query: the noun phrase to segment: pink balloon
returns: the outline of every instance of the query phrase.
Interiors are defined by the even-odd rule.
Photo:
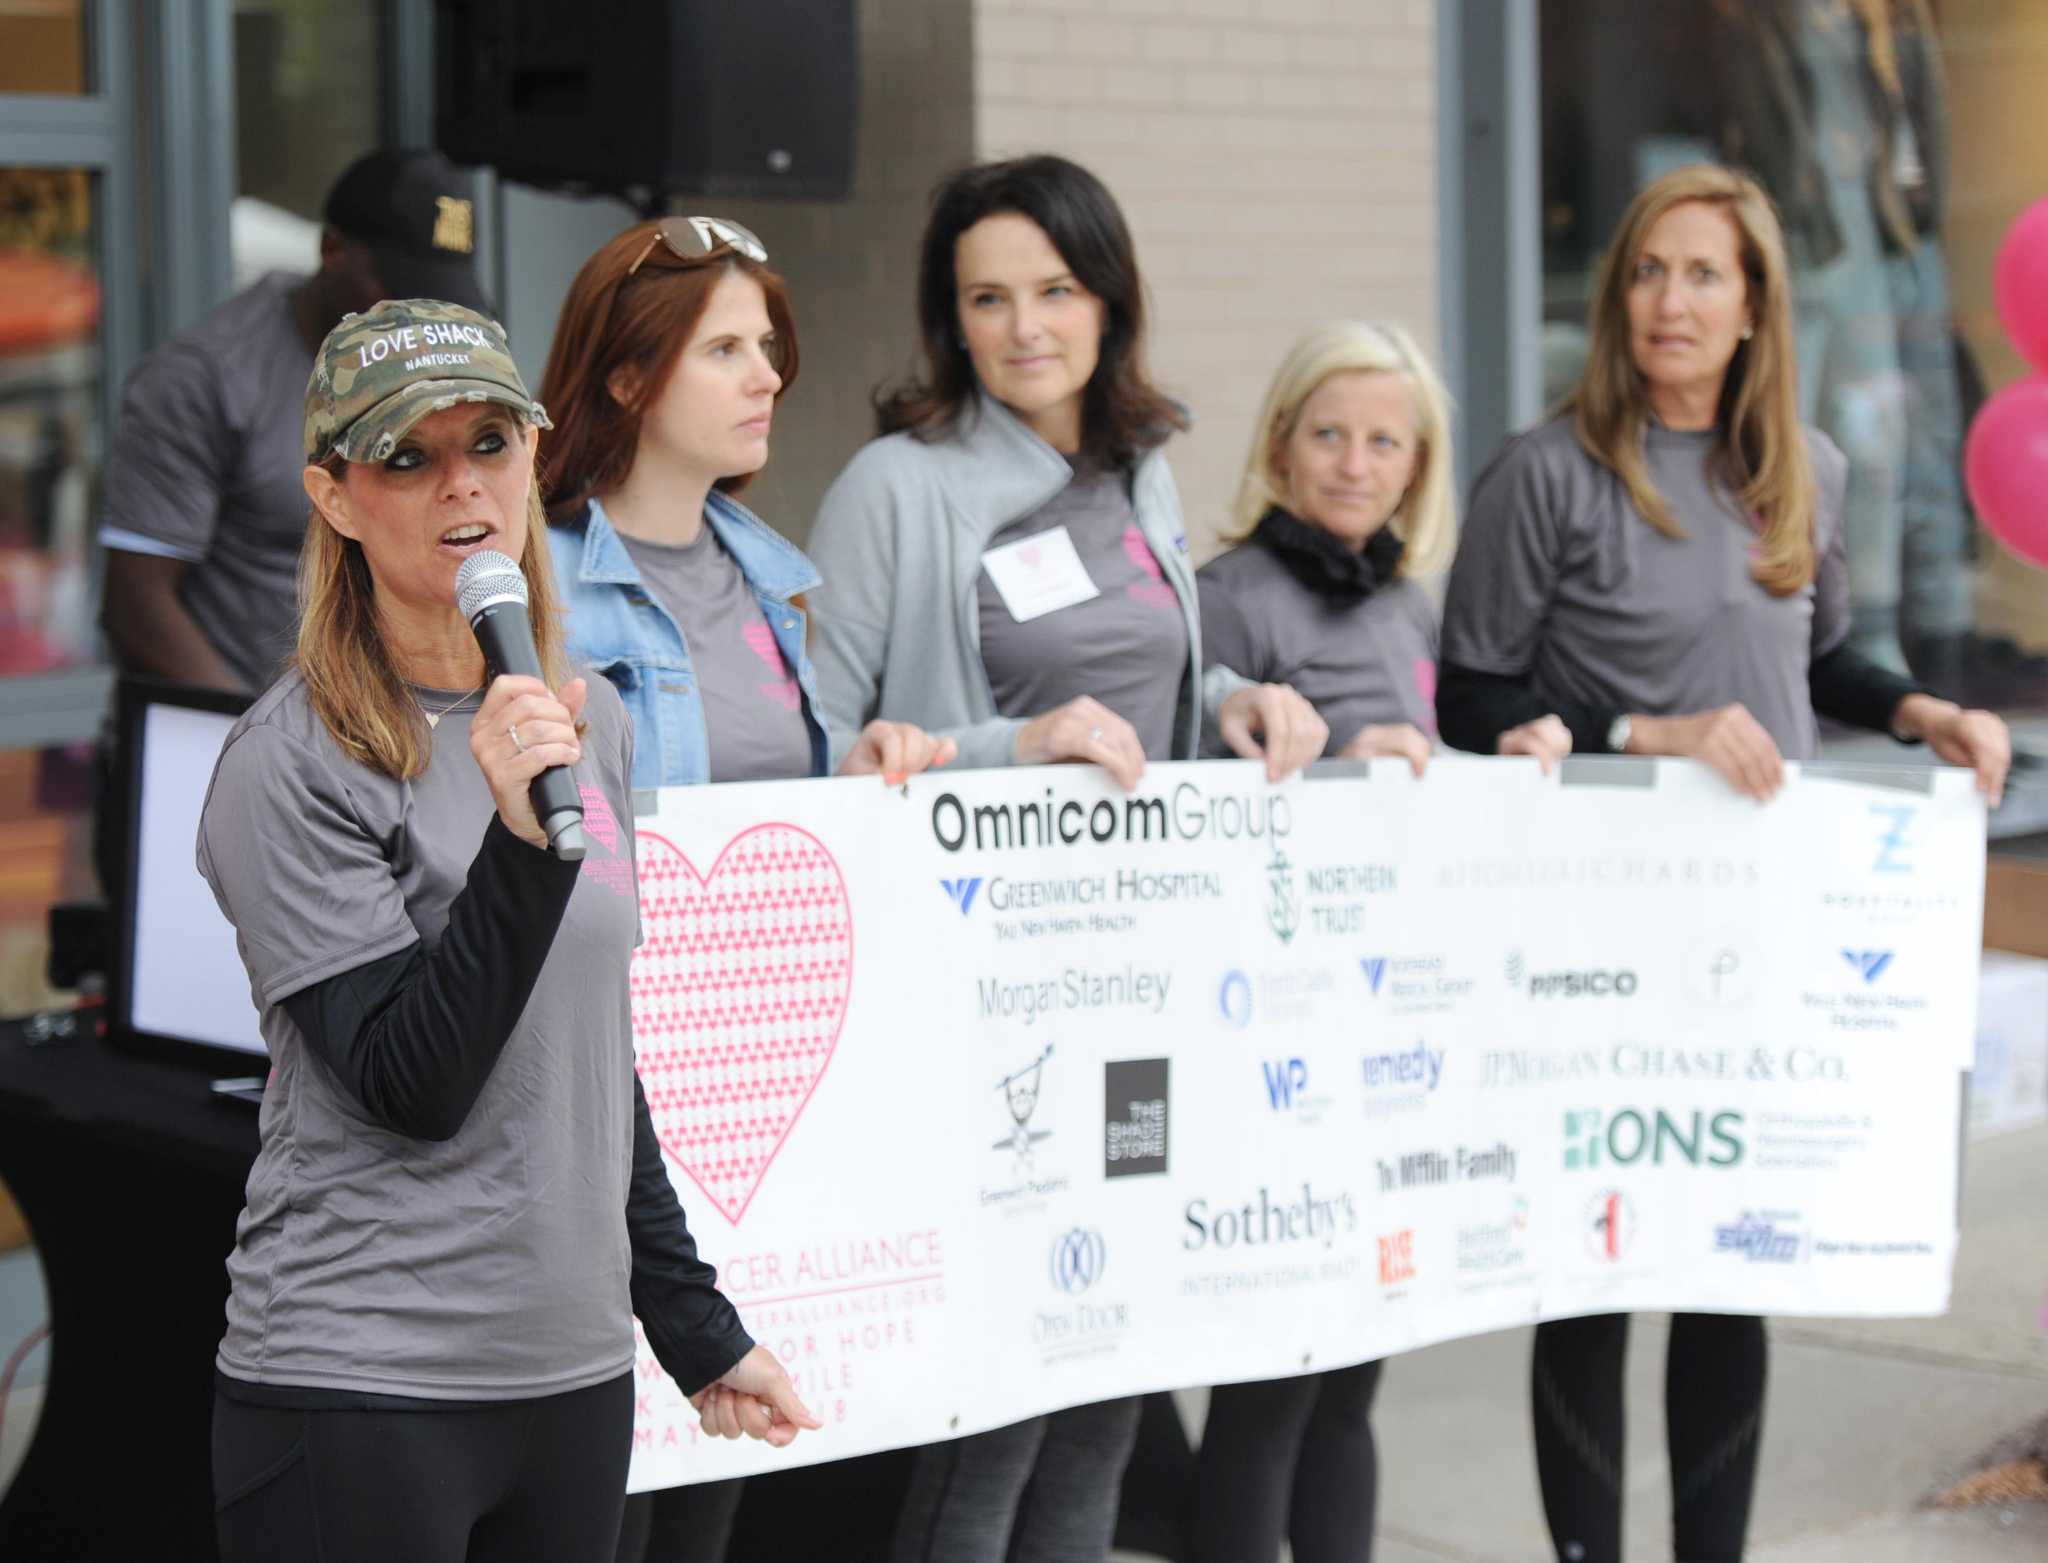
[[[2048,370],[2048,196],[2026,209],[2008,230],[1997,253],[1994,271],[1994,290],[1997,309],[2010,341],[2036,370]]]
[[[1972,424],[1965,446],[1965,475],[1972,500],[1989,530],[2015,555],[2035,565],[2048,569],[2048,376],[2036,375],[2003,389],[1984,404]]]

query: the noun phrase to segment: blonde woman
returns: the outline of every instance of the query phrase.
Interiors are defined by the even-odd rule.
[[[1995,805],[2011,758],[2005,725],[1989,712],[1964,710],[1873,664],[1850,645],[1849,588],[1843,540],[1844,459],[1832,442],[1799,422],[1784,237],[1771,204],[1752,179],[1705,163],[1675,170],[1642,191],[1628,209],[1600,270],[1591,307],[1591,355],[1577,390],[1555,418],[1509,442],[1476,483],[1447,593],[1439,713],[1446,741],[1477,751],[1691,756],[1761,802],[1781,785],[1784,759],[1805,760],[1818,750],[1816,714],[1928,744],[1943,761],[1972,767]],[[1673,1318],[1665,1389],[1677,1557],[1725,1563],[1742,1555],[1761,1426],[1767,1348],[1761,1319],[1680,1313]],[[1613,1563],[1621,1557],[1624,1314],[1549,1322],[1537,1330],[1532,1381],[1538,1464],[1547,1515],[1560,1559]]]
[[[1313,330],[1294,346],[1275,375],[1254,431],[1229,538],[1237,545],[1198,572],[1205,645],[1212,659],[1255,681],[1290,685],[1310,701],[1329,728],[1326,754],[1337,758],[1403,755],[1421,773],[1433,738],[1438,626],[1436,606],[1419,582],[1449,565],[1456,527],[1448,399],[1435,369],[1400,326],[1337,320]]]
[[[551,855],[527,794],[544,767],[574,766],[588,813],[617,827],[591,831],[591,854],[632,864],[631,727],[609,683],[568,676],[534,471],[543,408],[528,395],[496,322],[454,304],[408,299],[346,317],[323,342],[305,404],[305,484],[313,506],[301,569],[302,618],[294,666],[240,718],[226,740],[201,814],[198,861],[237,937],[273,1066],[230,1270],[227,1329],[218,1354],[212,1458],[221,1557],[229,1563],[282,1560],[570,1563],[613,1554],[631,1448],[635,1318],[712,1433],[788,1443],[811,1418],[772,1353],[754,1344],[694,1249],[634,1073],[626,977],[639,922],[633,883]],[[454,596],[458,568],[481,549],[516,559],[526,580],[535,642],[547,678],[492,677]]]
[[[1230,530],[1234,546],[1197,573],[1205,640],[1210,656],[1254,680],[1290,685],[1310,701],[1329,728],[1326,754],[1347,758],[1404,756],[1420,775],[1432,748],[1437,645],[1437,610],[1419,580],[1449,563],[1455,528],[1448,401],[1438,376],[1407,332],[1397,327],[1336,320],[1308,332],[1283,359],[1256,422]],[[1381,1364],[1371,1361],[1338,1370],[1214,1388],[1189,1497],[1183,1556],[1191,1563],[1273,1563],[1286,1540],[1297,1563],[1369,1563],[1378,1483],[1370,1414]]]

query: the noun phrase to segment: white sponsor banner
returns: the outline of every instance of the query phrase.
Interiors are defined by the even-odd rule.
[[[1252,764],[1154,765],[1130,796],[1087,767],[936,773],[891,790],[870,779],[671,789],[637,823],[644,940],[632,976],[640,1073],[693,1231],[755,1337],[776,1351],[826,1428],[783,1452],[711,1439],[643,1348],[632,1485],[638,1490],[931,1441],[1110,1396],[1326,1368],[1550,1316],[1634,1308],[1910,1316],[1945,1309],[1955,1240],[1960,1083],[1973,1032],[1984,851],[1983,808],[1964,772],[1807,772],[1761,808],[1684,762],[1578,762],[1560,783],[1519,762],[1439,759],[1418,782],[1402,763],[1333,767],[1274,788]]]

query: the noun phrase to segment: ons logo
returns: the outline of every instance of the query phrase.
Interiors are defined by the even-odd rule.
[[[983,882],[981,877],[940,879],[942,888],[964,918],[969,912],[972,904]]]
[[[1844,959],[1858,974],[1866,985],[1874,984],[1880,975],[1886,970],[1893,960],[1893,951],[1861,951],[1844,949],[1841,953]]]
[[[1106,1267],[1106,1243],[1098,1230],[1076,1227],[1054,1239],[1050,1255],[1050,1278],[1056,1289],[1070,1295],[1079,1295],[1091,1289],[1101,1277]]]

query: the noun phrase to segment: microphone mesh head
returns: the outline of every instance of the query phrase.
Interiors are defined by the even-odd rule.
[[[482,550],[464,559],[456,578],[457,605],[464,618],[472,621],[485,607],[510,601],[525,606],[529,599],[528,584],[518,564],[510,557],[492,550]]]

